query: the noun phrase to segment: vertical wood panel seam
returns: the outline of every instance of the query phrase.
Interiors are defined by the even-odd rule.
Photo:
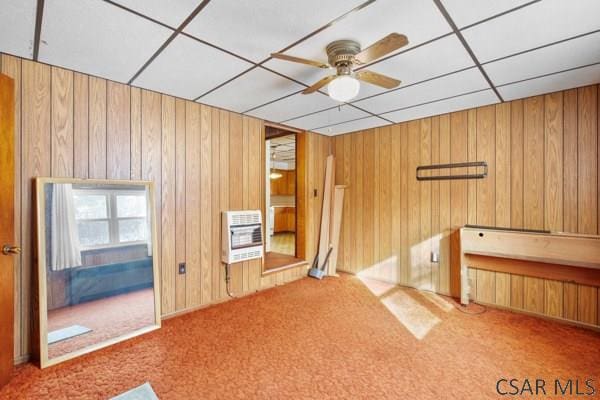
[[[158,260],[158,265],[160,266],[159,271],[160,272],[161,296],[164,296],[163,292],[167,292],[164,288],[164,273],[163,268],[165,267],[163,263],[164,254],[163,253],[163,247],[164,245],[162,237],[163,235],[163,226],[162,221],[163,215],[162,211],[164,199],[162,191],[163,189],[163,166],[164,168],[163,159],[164,159],[163,154],[163,111],[164,103],[163,99],[164,95],[160,93],[160,113],[161,119],[160,128],[159,149],[158,153],[160,157],[159,175],[161,180],[160,185],[160,203],[159,203],[161,212],[160,213],[160,234],[161,238],[160,243],[161,246],[160,251],[160,260]],[[131,162],[129,169],[131,172]],[[163,298],[160,299],[162,305]],[[159,221],[155,221],[155,223]]]
[[[474,145],[475,151],[475,156],[477,159],[477,154],[478,146],[477,148],[478,140],[477,127],[478,115],[479,111],[476,107],[474,111],[475,125],[475,141]],[[474,204],[476,220],[477,222],[478,208],[478,201],[479,195],[478,197],[479,191],[475,182],[475,204]],[[468,134],[468,129],[469,125],[467,120],[467,161],[468,159],[468,151],[469,147],[468,142],[469,135]],[[468,197],[469,197],[467,192],[467,219],[468,217]],[[495,216],[495,206],[494,208],[494,218]],[[467,189],[468,192],[468,186]],[[494,111],[495,113],[495,108]],[[495,130],[495,125],[494,128]],[[495,162],[494,165],[495,167]]]
[[[497,199],[498,175],[497,148],[497,144],[498,134],[497,128],[498,124],[498,116],[497,112],[500,106],[505,103],[502,103],[494,105],[494,117],[493,136],[494,152],[493,156],[494,162],[494,175],[493,198],[491,203],[494,205],[493,211],[494,219],[494,226],[498,226]],[[495,279],[495,272],[494,274],[494,281]]]
[[[509,123],[507,128],[509,132],[510,136],[508,143],[508,161],[509,169],[506,174],[509,182],[510,194],[508,204],[509,209],[508,216],[508,226],[511,227],[513,223],[512,218],[512,199],[513,195],[512,190],[513,189],[512,184],[512,158],[513,154],[512,149],[512,142],[513,138],[512,123],[513,116],[512,107],[513,103],[510,101]],[[512,290],[511,284],[512,280],[510,274],[508,275],[509,287],[509,298],[508,300],[510,305],[510,294]]]
[[[49,102],[50,106],[49,112],[50,112],[50,144],[49,155],[50,153],[50,176],[54,176],[54,163],[52,162],[54,154],[53,155],[54,150],[53,141],[54,132],[53,125],[54,121],[53,110],[53,95],[54,75],[52,71],[54,67],[48,66],[49,70],[50,78]]]
[[[575,92],[576,106],[575,110],[576,114],[576,126],[575,137],[576,161],[575,168],[577,176],[575,180],[576,192],[576,204],[575,202],[576,210],[576,229],[578,233],[580,233],[579,224],[579,212],[580,214],[579,205],[579,161],[580,157],[579,150],[579,127],[580,123],[579,118],[579,89],[576,89]]]
[[[72,164],[72,177],[76,177],[75,158],[75,122],[74,124],[75,118],[75,81],[76,77],[74,71],[72,74],[72,86],[73,92],[72,99],[71,110],[73,121],[73,145],[71,150]]]
[[[105,99],[105,103],[104,107],[105,111],[105,119],[104,124],[105,134],[104,136],[105,142],[104,144],[105,148],[104,152],[105,156],[105,177],[107,179],[109,170],[108,167],[108,158],[109,160],[108,151],[108,142],[109,138],[108,129],[109,125],[108,124],[108,116],[109,112],[108,103],[108,81],[104,80]],[[131,166],[130,169],[131,171]]]
[[[520,224],[521,228],[525,228],[525,198],[524,193],[525,187],[524,176],[525,158],[524,143],[525,137],[524,114],[524,103],[522,103],[522,118],[521,125],[522,123],[521,130],[521,148],[523,149],[521,152],[521,158],[520,162],[521,166],[520,176],[521,182],[520,200],[521,206],[520,205],[521,211],[521,216],[520,220],[521,220]],[[511,127],[512,129],[512,122]]]
[[[184,131],[183,137],[184,143],[184,158],[186,153],[185,150],[187,146],[187,125],[185,121],[187,121],[187,108],[184,103],[183,111],[184,109]],[[183,229],[184,235],[183,242],[184,240],[184,261],[187,266],[187,243],[186,239],[187,233],[187,218],[184,218],[184,225]],[[184,193],[185,198],[184,205],[184,216],[186,216],[188,207],[187,202],[187,193],[185,190]],[[183,181],[185,186],[188,172],[187,169],[187,163],[184,163],[184,176]],[[185,274],[184,285],[184,294],[186,293],[188,280],[187,274]]]
[[[129,175],[129,179],[133,178],[132,177],[132,174],[133,164],[131,161],[133,158],[133,151],[132,147],[133,141],[133,106],[132,91],[130,86],[128,86],[129,96],[129,104],[130,114],[129,123],[130,127],[129,144],[129,153],[130,162]]]
[[[543,229],[544,229],[546,210],[546,186],[547,184],[545,178],[547,169],[546,168],[546,155],[547,151],[546,136],[546,120],[545,116],[546,108],[546,98],[545,94],[542,98],[542,122],[543,120],[542,129],[543,134],[542,143],[543,148],[542,157],[542,170],[544,173],[544,179],[542,179],[542,192],[543,196],[542,207],[542,215],[543,219],[542,224]],[[545,291],[546,287],[545,283],[543,286],[544,292],[544,300],[546,295]],[[545,307],[545,300],[544,302],[544,309]]]
[[[20,103],[21,124],[20,128],[21,144],[23,147],[23,123],[24,121],[23,114],[23,63],[24,62],[20,61],[21,67],[21,99]],[[20,340],[20,345],[21,353],[24,353],[26,337],[25,332],[24,334],[26,328],[23,323],[24,318],[23,317],[24,310],[20,310],[19,316],[20,322],[20,331],[21,335]],[[26,294],[23,289],[24,284],[23,273],[23,256],[21,256],[21,273],[19,285],[20,295],[20,303],[22,307]],[[21,240],[24,240],[25,226],[23,222],[24,216],[25,213],[21,209],[20,225]],[[21,178],[19,183],[21,191],[21,201],[22,199],[24,187],[23,182],[23,175],[24,169],[23,162],[21,159]],[[21,153],[24,153],[23,149],[21,146]],[[24,247],[25,243],[20,244]]]
[[[87,122],[87,133],[88,137],[87,146],[87,165],[88,163],[87,170],[87,177],[89,177],[90,173],[90,166],[91,168],[89,155],[90,153],[90,135],[89,137],[90,129],[90,117],[89,119],[90,111],[90,81],[89,76],[87,76],[86,83],[88,87],[87,106],[88,112],[87,110],[88,115]]]
[[[20,82],[19,86],[20,94],[19,108],[20,124],[20,130],[19,134],[21,157],[19,157],[20,161],[20,179],[19,183],[21,200],[23,195],[23,159],[22,155],[23,151],[23,84],[23,71],[21,58],[18,60],[20,72],[19,76]],[[20,299],[20,304],[23,305],[23,296],[25,295],[22,290],[23,284],[23,257],[21,254],[20,259],[20,277],[19,281]],[[22,205],[20,208],[21,213],[19,217],[20,227],[20,237],[22,241],[24,237],[23,232],[24,234],[22,221],[24,210]],[[25,337],[27,335],[21,334],[20,347],[21,353],[23,353]],[[22,319],[20,319],[19,327],[21,332],[23,332],[24,328]],[[22,242],[21,246],[25,246]]]

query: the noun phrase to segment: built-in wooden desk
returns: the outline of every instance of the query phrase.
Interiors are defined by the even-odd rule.
[[[581,235],[559,232],[517,230],[467,225],[460,229],[461,263],[461,304],[468,304],[470,291],[468,277],[468,267],[474,267],[485,270],[509,273],[555,280],[566,281],[595,286],[600,286],[600,236],[588,235]]]

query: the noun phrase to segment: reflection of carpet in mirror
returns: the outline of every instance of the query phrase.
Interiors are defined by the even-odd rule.
[[[49,345],[48,350],[48,357],[51,359],[75,351],[97,343],[105,341],[154,324],[154,302],[153,289],[146,289],[79,304],[75,306],[52,310],[48,314],[48,332],[77,324],[90,328],[91,332]]]

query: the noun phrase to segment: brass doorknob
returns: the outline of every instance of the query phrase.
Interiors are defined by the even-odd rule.
[[[17,255],[21,253],[21,248],[18,246],[4,245],[2,248],[2,253],[5,255],[13,254]]]

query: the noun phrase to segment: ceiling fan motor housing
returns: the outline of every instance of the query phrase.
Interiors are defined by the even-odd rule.
[[[329,64],[336,67],[339,75],[350,75],[352,72],[352,67],[355,61],[353,57],[361,51],[360,44],[355,41],[349,40],[340,40],[330,43],[326,48]]]
[[[363,70],[354,73],[355,66],[368,64],[408,44],[407,36],[396,33],[391,33],[363,50],[357,41],[347,39],[332,42],[326,46],[326,50],[328,58],[328,63],[296,57],[281,53],[273,53],[272,57],[320,68],[336,68],[336,73],[322,78],[316,83],[302,91],[303,95],[313,93],[327,85],[330,97],[343,103],[357,96],[360,86],[359,80],[387,89],[391,89],[400,85],[401,81],[373,71]]]

